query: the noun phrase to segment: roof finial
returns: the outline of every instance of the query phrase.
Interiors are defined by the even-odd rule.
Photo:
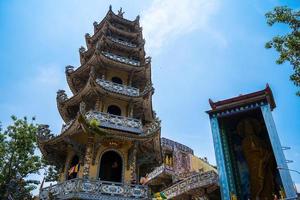
[[[111,12],[112,8],[112,5],[109,5],[109,9]]]
[[[122,7],[120,7],[120,9],[118,11],[118,16],[122,17],[123,19],[123,14],[126,13],[122,11]]]
[[[140,15],[137,15],[136,19],[134,20],[139,21],[140,19]]]

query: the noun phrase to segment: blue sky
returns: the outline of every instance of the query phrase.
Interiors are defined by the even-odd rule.
[[[156,92],[153,97],[154,108],[162,121],[162,136],[178,141],[193,148],[196,154],[201,157],[207,156],[211,163],[215,163],[211,132],[208,117],[205,111],[209,109],[208,98],[218,100],[263,89],[268,82],[273,91],[277,106],[273,114],[282,145],[293,148],[285,152],[286,158],[294,161],[289,167],[300,171],[300,141],[299,137],[300,97],[295,96],[297,89],[289,80],[292,68],[287,64],[279,66],[274,63],[278,55],[274,50],[266,50],[263,44],[277,34],[287,33],[287,27],[280,25],[271,28],[266,24],[264,14],[275,6],[282,5],[288,5],[293,8],[300,8],[300,2],[295,0],[278,1],[274,0],[251,0],[247,1],[229,0],[176,0],[152,1],[148,0],[140,1],[136,0],[126,1],[66,0],[62,1],[14,0],[9,1],[1,0],[0,5],[0,41],[1,45],[0,54],[1,65],[0,84],[0,120],[5,127],[10,121],[10,115],[14,114],[20,117],[25,116],[36,116],[39,123],[48,123],[54,133],[59,133],[62,123],[56,105],[56,90],[61,89],[68,90],[64,72],[66,65],[79,66],[79,55],[78,50],[80,46],[85,46],[84,34],[93,32],[93,22],[102,20],[111,3],[115,12],[122,6],[126,18],[133,19],[139,14],[141,18],[148,55],[152,56],[152,78]],[[300,178],[298,174],[292,173],[293,180],[300,186]]]

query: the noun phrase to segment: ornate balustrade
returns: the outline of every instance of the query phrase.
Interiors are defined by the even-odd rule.
[[[149,194],[147,186],[138,185],[126,184],[111,182],[97,180],[93,180],[83,179],[77,178],[79,179],[74,179],[70,180],[54,185],[41,189],[39,196],[40,200],[61,199],[82,199],[105,200],[119,200],[142,199],[149,199]]]
[[[185,152],[193,154],[193,150],[190,148],[184,145],[171,140],[165,138],[161,138],[161,144],[164,149],[164,147],[170,149],[174,150],[173,149],[175,148]]]
[[[162,165],[156,168],[151,172],[148,174],[147,178],[147,182],[153,179],[154,179],[165,172],[172,175],[173,173],[174,175],[174,172],[173,167],[163,164]]]
[[[125,41],[112,37],[108,37],[110,40],[119,44],[133,48],[137,47],[138,46],[134,44],[129,42]]]
[[[112,115],[112,114],[95,111],[90,111],[86,113],[86,116],[87,120],[91,121],[91,120],[95,119],[98,121],[99,121],[101,127],[116,129],[120,130],[125,131],[131,132],[139,134],[143,133],[143,128],[142,123],[140,120],[132,118],[122,116]]]
[[[99,85],[110,91],[117,93],[135,97],[140,95],[139,89],[132,87],[120,84],[119,84],[109,81],[97,78],[96,81]]]
[[[216,172],[212,171],[208,171],[208,172],[199,173],[195,175],[189,177],[175,184],[168,188],[163,191],[166,194],[167,198],[167,199],[171,199],[182,194],[187,193],[195,189],[208,188],[218,184],[218,176]]]
[[[140,66],[140,62],[136,60],[130,59],[126,57],[120,56],[109,52],[103,51],[102,50],[102,54],[107,57],[111,59],[122,63],[129,64],[135,66]]]

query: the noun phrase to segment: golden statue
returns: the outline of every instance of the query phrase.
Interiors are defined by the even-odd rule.
[[[243,137],[242,144],[242,149],[248,166],[250,179],[250,183],[251,199],[272,199],[274,192],[275,185],[273,176],[274,170],[274,158],[271,150],[268,144],[262,139],[258,135],[261,130],[261,126],[257,119],[248,118],[240,121],[237,127],[237,131],[239,135]]]

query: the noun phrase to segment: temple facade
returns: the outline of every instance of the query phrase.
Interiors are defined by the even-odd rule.
[[[70,66],[66,66],[66,79],[72,93],[71,98],[62,90],[57,91],[57,106],[60,114],[65,123],[62,127],[61,133],[55,136],[44,134],[46,130],[40,132],[38,143],[44,157],[52,164],[58,167],[60,175],[56,184],[40,189],[39,198],[43,200],[54,199],[125,199],[150,199],[154,197],[158,199],[219,199],[218,175],[215,167],[211,166],[206,160],[196,157],[189,147],[168,139],[161,138],[161,124],[152,107],[152,96],[154,92],[151,79],[151,58],[146,56],[144,48],[145,42],[139,22],[139,17],[132,21],[123,18],[123,13],[121,8],[116,15],[110,7],[105,17],[100,23],[94,22],[94,34],[85,34],[86,48],[80,47],[79,52],[81,66],[77,68]]]

